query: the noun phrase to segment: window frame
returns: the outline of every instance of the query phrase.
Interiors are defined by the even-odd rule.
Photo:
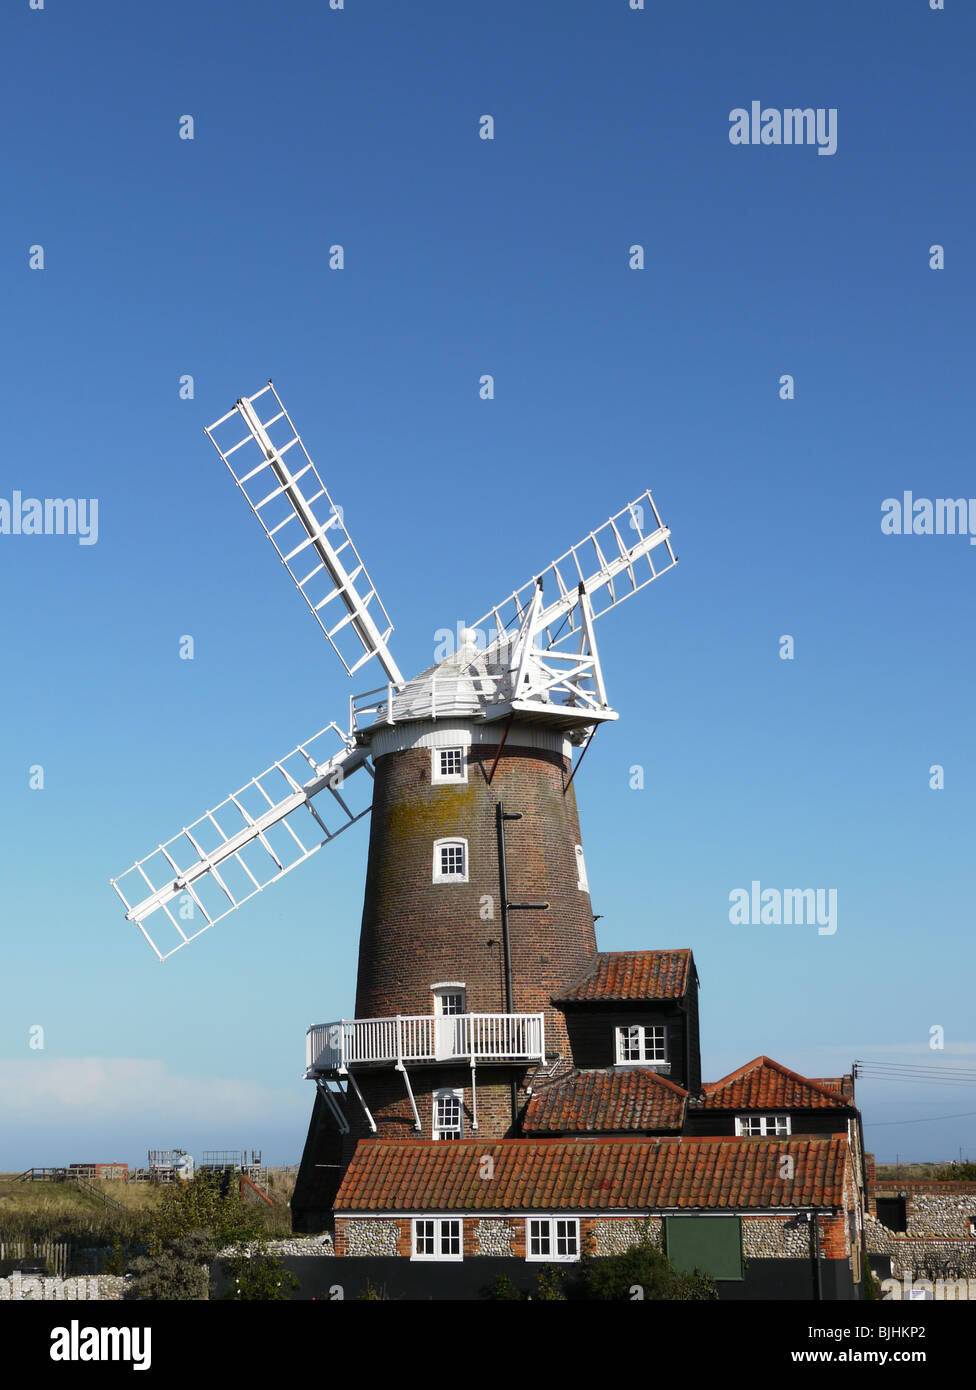
[[[577,889],[589,893],[588,879],[583,850],[581,844],[576,844],[574,848],[577,876]]]
[[[615,1057],[617,1065],[671,1067],[670,1051],[670,1030],[667,1024],[636,1024],[615,1024]],[[634,1028],[659,1030],[663,1035],[663,1057],[645,1057],[646,1038],[641,1038],[641,1056],[637,1058],[624,1056],[624,1034]]]
[[[562,1215],[535,1215],[525,1218],[525,1257],[527,1262],[548,1263],[578,1263],[581,1257],[580,1248],[581,1244],[580,1221],[578,1217],[570,1217]],[[538,1239],[545,1239],[548,1246],[548,1253],[532,1254],[533,1233],[532,1228],[534,1224],[545,1228],[544,1238],[541,1231]],[[556,1253],[560,1239],[565,1240],[572,1238],[576,1251],[571,1254],[562,1254]],[[573,1230],[560,1236],[559,1225],[570,1226]]]
[[[463,1218],[446,1217],[424,1217],[411,1218],[411,1261],[426,1262],[462,1262],[464,1257],[464,1225]],[[435,1247],[435,1253],[418,1253],[418,1228],[422,1224],[434,1227],[431,1236],[423,1235],[425,1243],[428,1238],[432,1239]],[[446,1234],[443,1227],[457,1226],[458,1253],[443,1253],[442,1244]]]
[[[464,982],[445,982],[432,985],[431,990],[434,1006],[432,1011],[436,1017],[459,1017],[467,1013],[467,1003],[466,986]],[[460,998],[462,1007],[456,1011],[444,1010],[443,1003],[447,998]]]
[[[459,1088],[443,1087],[435,1089],[432,1093],[432,1137],[434,1141],[447,1142],[458,1142],[464,1139],[464,1090]],[[458,1129],[440,1128],[438,1122],[438,1113],[439,1103],[448,1100],[457,1104]]]
[[[463,743],[431,747],[431,785],[441,785],[462,784],[468,782],[467,769],[467,763],[468,745]],[[458,753],[460,757],[460,770],[456,773],[444,773],[441,769],[441,754]]]
[[[436,884],[442,883],[446,884],[467,883],[469,879],[469,864],[468,841],[460,837],[453,836],[434,840],[433,851],[432,882]],[[463,854],[463,873],[444,873],[442,867],[441,853],[444,848],[460,846]]]
[[[744,1112],[735,1116],[735,1132],[737,1137],[789,1138],[792,1134],[791,1115],[787,1112],[778,1111],[776,1112]],[[759,1122],[761,1127],[757,1133],[752,1132],[746,1127],[753,1122]],[[779,1128],[779,1121],[785,1122],[785,1128]],[[771,1122],[774,1128],[768,1128]]]

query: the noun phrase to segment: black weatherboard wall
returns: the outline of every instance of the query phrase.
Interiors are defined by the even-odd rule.
[[[575,1300],[583,1296],[582,1273],[580,1265],[549,1266],[506,1257],[480,1257],[453,1263],[418,1263],[402,1257],[285,1257],[280,1262],[298,1278],[300,1286],[294,1296],[299,1301],[358,1300],[369,1288],[397,1301],[472,1301],[489,1299],[494,1282],[503,1275],[522,1293],[533,1293],[539,1270],[556,1268],[562,1273],[567,1297]],[[809,1302],[816,1299],[816,1274],[810,1260],[784,1259],[746,1259],[741,1280],[716,1280],[719,1301],[792,1300]],[[849,1269],[844,1261],[824,1260],[819,1264],[823,1300],[851,1301],[857,1297]],[[225,1262],[219,1261],[211,1270],[211,1298],[220,1298],[228,1293],[232,1280]]]
[[[668,1030],[668,1053],[671,1071],[662,1073],[679,1086],[689,1090],[689,1064],[694,1068],[697,1058],[697,1038],[689,1050],[688,1041],[689,1018],[685,1011],[674,1004],[643,1003],[638,1005],[588,1003],[577,1006],[564,1005],[574,1064],[579,1069],[602,1069],[617,1065],[616,1044],[617,1027],[664,1025]]]

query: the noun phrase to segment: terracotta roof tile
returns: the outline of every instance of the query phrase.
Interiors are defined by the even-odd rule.
[[[645,1069],[593,1071],[576,1072],[531,1096],[523,1122],[526,1133],[584,1133],[633,1131],[680,1130],[683,1122],[687,1092],[669,1080]]]
[[[822,1088],[840,1093],[853,1105],[854,1093],[854,1079],[852,1074],[847,1074],[841,1077],[833,1078],[807,1078],[811,1083]]]
[[[829,1089],[824,1082],[802,1077],[765,1056],[760,1056],[717,1082],[703,1085],[703,1098],[697,1103],[701,1108],[721,1110],[766,1109],[826,1109],[851,1107],[852,1101],[838,1091]]]
[[[360,1140],[336,1198],[336,1213],[425,1212],[635,1211],[690,1208],[718,1210],[843,1206],[849,1159],[846,1139],[836,1136],[812,1139],[644,1139],[464,1141],[460,1142]],[[792,1156],[792,1177],[783,1177],[782,1157]],[[488,1155],[493,1160],[492,1177],[482,1177]]]
[[[554,1002],[663,1000],[681,998],[688,992],[694,967],[691,949],[676,950],[600,952],[582,976],[555,998]]]

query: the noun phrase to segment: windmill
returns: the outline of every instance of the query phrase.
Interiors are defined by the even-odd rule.
[[[311,1027],[306,1038],[307,1076],[317,1083],[317,1098],[295,1201],[296,1223],[320,1221],[358,1135],[410,1131],[449,1140],[472,1130],[501,1135],[517,1132],[518,1097],[536,1068],[558,1069],[568,1053],[563,1023],[550,999],[597,951],[572,778],[599,724],[618,718],[608,701],[594,633],[596,620],[677,564],[671,541],[650,492],[643,493],[468,627],[459,627],[457,643],[421,674],[405,680],[388,646],[393,626],[348,531],[272,382],[205,429],[349,677],[375,659],[385,683],[351,698],[345,713],[110,882],[159,960],[165,960],[372,812],[355,1018]]]

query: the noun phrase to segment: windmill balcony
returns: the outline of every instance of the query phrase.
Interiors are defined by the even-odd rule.
[[[455,1062],[468,1065],[519,1063],[541,1063],[544,1059],[544,1014],[471,1013],[446,1016],[424,1015],[338,1021],[309,1027],[306,1037],[306,1079],[342,1075],[351,1067]]]

